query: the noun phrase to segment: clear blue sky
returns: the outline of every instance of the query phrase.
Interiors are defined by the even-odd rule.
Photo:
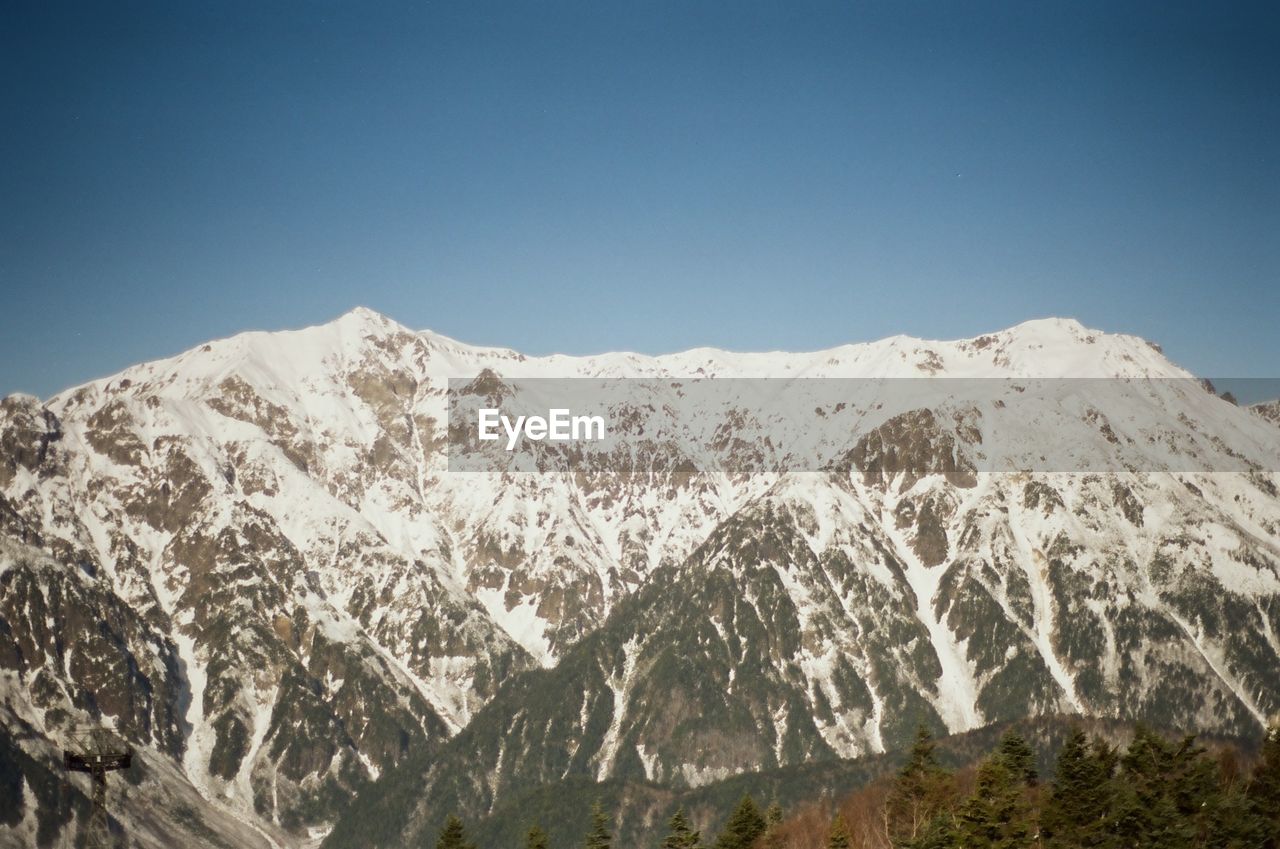
[[[536,353],[630,349],[654,353],[706,344],[738,349],[812,349],[899,333],[961,337],[1052,314],[1159,340],[1174,359],[1204,375],[1278,375],[1280,371],[1280,33],[1275,4],[1057,3],[558,2],[458,3],[14,2],[0,12],[0,388],[46,395],[70,385],[244,329],[302,327],[363,303],[411,326]]]

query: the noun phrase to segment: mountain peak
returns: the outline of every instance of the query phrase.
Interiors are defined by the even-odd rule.
[[[385,329],[389,327],[398,327],[397,323],[379,312],[364,306],[356,306],[339,316],[331,323],[342,326],[353,326],[365,328]]]
[[[1079,334],[1099,333],[1103,331],[1093,331],[1086,327],[1077,319],[1070,317],[1053,317],[1048,317],[1026,320],[1010,327],[1005,332],[1010,334],[1025,333],[1062,333]]]

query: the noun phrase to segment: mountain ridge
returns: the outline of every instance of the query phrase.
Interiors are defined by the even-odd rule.
[[[294,330],[247,331],[202,343],[171,356],[155,359],[61,390],[40,403],[51,404],[89,388],[105,389],[112,381],[136,379],[139,373],[194,360],[198,354],[222,353],[222,349],[249,345],[255,342],[306,342],[298,348],[313,353],[320,338],[326,335],[343,346],[359,347],[359,340],[369,336],[410,334],[446,353],[455,352],[471,358],[504,361],[517,366],[528,363],[565,366],[609,366],[647,364],[656,365],[694,363],[700,358],[715,359],[799,358],[816,360],[889,348],[896,352],[904,348],[923,349],[930,346],[986,348],[1002,340],[1015,341],[1025,336],[1072,341],[1104,338],[1139,351],[1145,349],[1164,360],[1158,345],[1136,336],[1091,330],[1073,318],[1030,319],[996,332],[949,340],[937,340],[900,334],[876,340],[850,343],[809,351],[784,351],[746,352],[702,346],[664,354],[650,355],[627,351],[582,355],[552,354],[535,356],[499,346],[472,345],[429,329],[414,330],[366,307],[355,307],[330,321]],[[1192,377],[1191,373],[1165,360],[1159,376]],[[5,397],[39,398],[25,392]],[[1051,373],[1018,376],[1060,376]],[[1092,376],[1120,376],[1100,373]],[[1159,362],[1153,358],[1143,365]]]

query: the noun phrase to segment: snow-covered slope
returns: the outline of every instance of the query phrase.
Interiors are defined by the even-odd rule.
[[[560,699],[539,734],[493,736],[492,781],[622,773],[693,784],[726,773],[825,755],[879,751],[898,742],[917,714],[955,731],[1024,711],[1163,716],[1228,731],[1279,708],[1280,525],[1274,424],[1201,391],[1151,344],[1052,318],[958,343],[896,338],[805,354],[739,354],[704,348],[666,356],[532,357],[413,331],[362,308],[326,325],[293,332],[240,334],[70,390],[45,402],[19,395],[0,401],[0,531],[16,546],[0,575],[0,619],[15,634],[39,630],[32,606],[79,587],[132,616],[135,637],[94,636],[86,667],[58,641],[19,640],[16,655],[0,654],[6,704],[24,727],[56,744],[75,722],[105,718],[181,776],[216,811],[231,812],[283,846],[325,832],[342,804],[414,753],[447,752],[460,728],[476,734],[512,721],[500,697],[536,669],[551,666],[582,699]],[[859,378],[863,393],[896,378],[1168,378],[1149,394],[1057,398],[1032,420],[1010,404],[921,410],[901,391],[830,413],[822,473],[689,473],[700,445],[740,456],[772,452],[778,425],[743,423],[730,443],[715,441],[746,396],[670,418],[685,434],[645,454],[643,474],[617,474],[618,465],[546,475],[449,473],[447,380],[483,376],[509,386],[532,378],[650,378],[613,410],[675,408],[672,381],[694,378]],[[657,695],[674,644],[685,646],[680,674],[711,675],[726,706],[698,690],[687,696],[705,726],[679,731]],[[1035,432],[1068,433],[1121,475],[1035,471]],[[735,734],[722,756],[682,757],[682,741],[708,747],[750,717],[760,736]],[[1003,460],[1032,472],[987,474],[996,446],[1014,446]],[[1189,459],[1238,474],[1189,474]],[[536,752],[568,748],[577,754],[542,764]],[[638,613],[641,597],[659,606],[657,619]],[[56,632],[80,623],[51,613]],[[801,418],[787,439],[804,442]]]

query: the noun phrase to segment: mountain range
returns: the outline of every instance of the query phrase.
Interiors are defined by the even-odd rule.
[[[1273,404],[1241,408],[1215,395],[1148,342],[1051,318],[953,343],[899,337],[812,353],[741,354],[703,348],[667,356],[532,357],[410,330],[360,308],[328,324],[292,332],[239,334],[39,400],[16,394],[0,402],[0,845],[63,846],[87,815],[86,783],[67,782],[58,757],[78,727],[104,724],[136,750],[135,768],[112,791],[118,821],[138,846],[430,846],[446,813],[479,819],[529,800],[623,786],[684,793],[775,771],[852,762],[900,749],[921,722],[949,735],[1034,716],[1135,720],[1223,735],[1253,735],[1280,707],[1280,424]],[[661,416],[691,379],[888,380],[923,377],[1006,380],[1009,403],[914,406],[903,392],[822,417],[842,416],[823,464],[749,474],[699,465],[685,441],[653,439],[581,468],[535,473],[451,470],[450,378],[492,394],[531,378],[644,379],[646,397],[617,400],[612,417]],[[1014,444],[1015,468],[993,470],[986,459],[1023,418],[1086,447],[1097,469],[1036,468],[1036,439]],[[771,434],[734,405],[690,414],[701,443],[732,456],[769,456]],[[1168,380],[1148,394],[1079,391],[1035,405],[1016,402],[1023,380]]]

